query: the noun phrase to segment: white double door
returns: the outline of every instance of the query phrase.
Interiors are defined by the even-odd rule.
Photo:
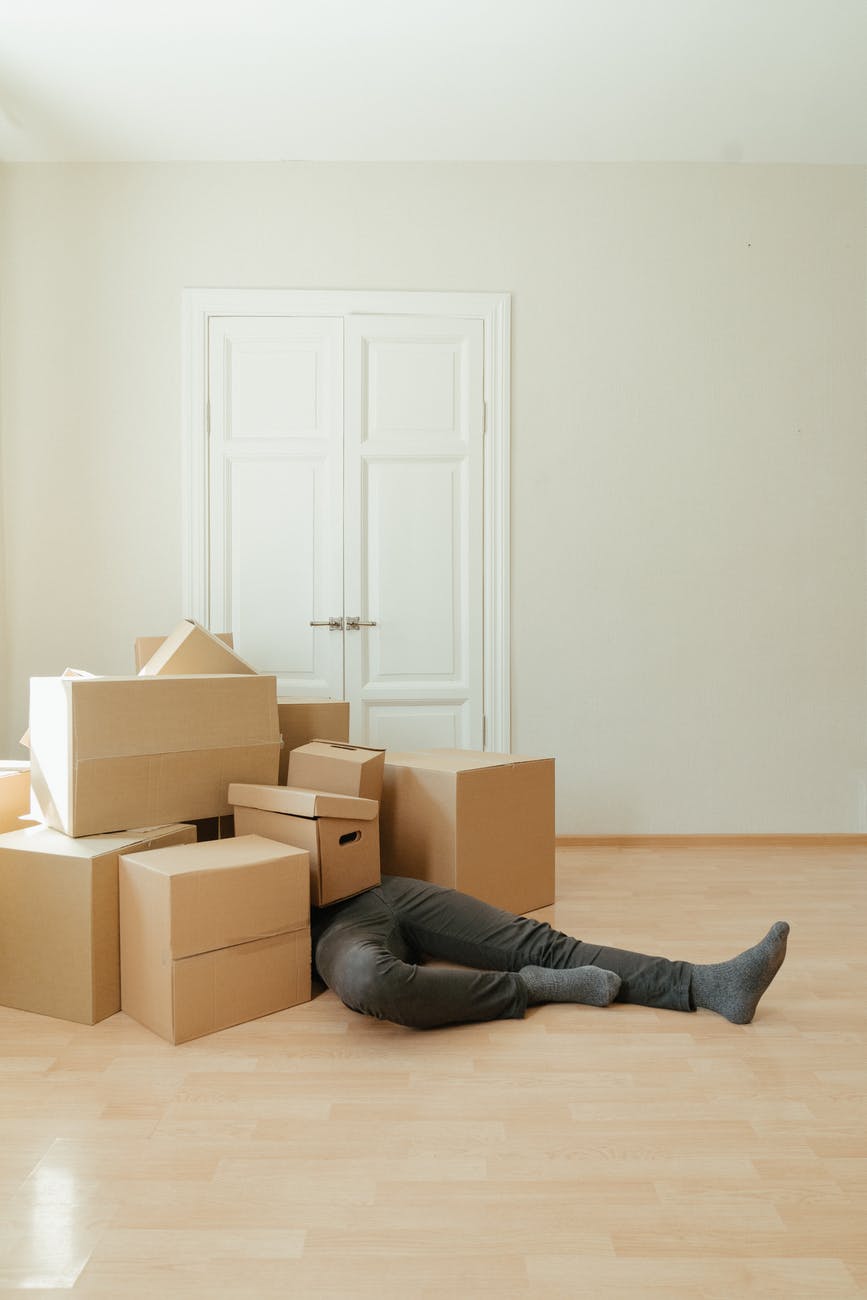
[[[281,696],[348,698],[352,741],[393,748],[483,747],[483,663],[484,341],[482,320],[409,315],[281,316],[212,316],[208,328],[209,449],[209,623],[214,630],[232,629],[238,651],[261,671],[276,673]]]

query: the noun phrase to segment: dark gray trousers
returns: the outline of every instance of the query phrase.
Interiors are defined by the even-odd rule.
[[[691,964],[579,941],[541,922],[507,913],[460,892],[412,879],[385,875],[380,886],[318,913],[314,918],[315,963],[322,980],[352,1010],[415,1028],[429,1028],[456,1023],[523,1017],[527,1006],[527,991],[515,972],[528,965],[559,969],[592,965],[617,972],[623,982],[616,1000],[684,1011],[693,1009],[690,1000]],[[452,962],[469,969],[430,968],[420,964],[425,956]]]

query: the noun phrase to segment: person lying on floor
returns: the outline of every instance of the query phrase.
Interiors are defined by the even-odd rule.
[[[459,1023],[523,1017],[528,1006],[552,1002],[572,1002],[601,1007],[617,1001],[682,1011],[710,1010],[737,1024],[748,1024],[785,957],[789,924],[778,921],[755,947],[719,964],[699,965],[583,942],[538,921],[504,912],[464,893],[413,879],[385,875],[380,886],[330,907],[314,910],[312,924],[316,968],[325,984],[352,1010],[414,1028],[425,1029]],[[463,969],[423,966],[423,956],[458,963]]]

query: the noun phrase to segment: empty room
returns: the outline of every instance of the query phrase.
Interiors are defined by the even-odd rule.
[[[867,1295],[867,979],[867,9],[861,0],[318,0],[157,0],[145,7],[91,0],[0,0],[0,1292],[89,1297],[360,1297],[844,1298]]]

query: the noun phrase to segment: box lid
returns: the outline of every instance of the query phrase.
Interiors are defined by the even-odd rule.
[[[340,795],[298,787],[257,785],[238,783],[233,783],[229,785],[228,798],[230,804],[254,808],[310,818],[331,817],[352,820],[372,820],[378,815],[379,801],[355,796]]]
[[[291,752],[319,757],[338,758],[349,763],[363,764],[384,753],[384,749],[377,747],[371,747],[355,745],[345,742],[315,739]]]
[[[53,855],[74,859],[92,860],[106,854],[119,854],[132,849],[139,844],[186,829],[185,823],[132,829],[120,833],[96,835],[73,838],[59,831],[40,824],[12,831],[0,837],[0,849],[38,854]]]
[[[177,959],[290,931],[309,925],[309,859],[307,851],[253,834],[223,840],[207,841],[141,852],[121,857],[122,872],[149,878],[148,905],[159,909],[167,929],[165,939],[170,957]]]
[[[546,758],[465,750],[437,749],[425,751],[411,752],[386,751],[386,766],[390,765],[455,773],[550,760]]]

